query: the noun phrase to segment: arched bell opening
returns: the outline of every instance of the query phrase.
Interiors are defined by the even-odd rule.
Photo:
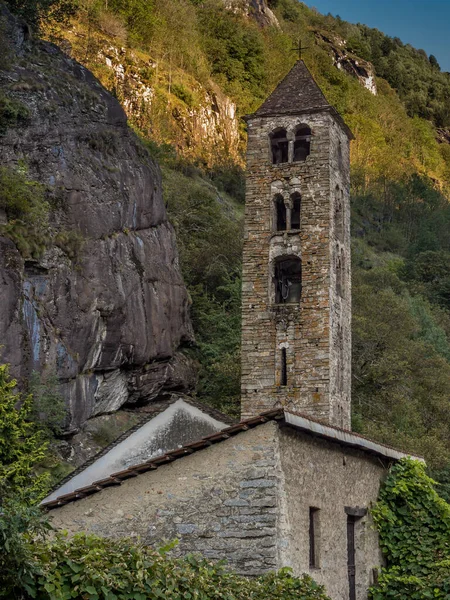
[[[279,164],[288,162],[289,152],[289,141],[288,141],[286,129],[281,128],[277,128],[270,134],[271,152],[272,164]]]
[[[300,302],[302,290],[302,265],[301,260],[297,257],[283,257],[278,259],[275,264],[274,276],[275,300],[275,304],[292,304]]]
[[[286,207],[283,196],[281,194],[277,194],[274,199],[274,219],[275,231],[286,231],[287,225],[287,212]]]
[[[311,134],[311,130],[308,126],[301,124],[303,125],[298,126],[295,133],[294,143],[293,158],[293,162],[304,162],[310,153]]]
[[[297,191],[291,195],[292,210],[291,208],[291,229],[295,230],[299,230],[301,226],[301,196]]]

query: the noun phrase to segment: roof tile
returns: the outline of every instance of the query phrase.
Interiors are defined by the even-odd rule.
[[[327,430],[349,434],[353,441],[342,439],[331,440],[344,445],[358,448],[373,454],[375,449],[361,448],[354,442],[358,439],[371,441],[363,436],[323,423],[310,417],[294,411],[277,408],[265,412],[258,416],[245,420],[218,433],[168,453],[114,474],[107,478],[95,482],[91,485],[60,497],[42,505],[45,508],[50,510],[61,506],[112,485],[120,485],[122,480],[137,476],[150,470],[155,470],[159,466],[210,446],[214,441],[218,443],[251,428],[265,423],[271,420],[284,422],[289,414],[300,417],[310,423],[309,427],[305,425],[304,430],[315,436],[330,439],[330,436],[317,430],[314,424],[324,426]],[[389,446],[375,442],[374,446],[394,450]]]
[[[314,80],[311,74],[302,60],[298,60],[291,70],[254,114],[254,116],[261,116],[291,114],[294,112],[301,112],[323,108],[329,108],[330,106],[324,95]]]

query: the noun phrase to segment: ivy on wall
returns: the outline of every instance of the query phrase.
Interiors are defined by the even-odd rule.
[[[425,465],[412,459],[403,459],[393,466],[381,490],[379,500],[372,512],[374,520],[380,535],[381,548],[386,560],[387,566],[382,569],[378,584],[370,589],[371,600],[385,600],[392,597],[401,600],[448,599],[450,595],[450,506],[437,493],[434,481],[426,475]]]

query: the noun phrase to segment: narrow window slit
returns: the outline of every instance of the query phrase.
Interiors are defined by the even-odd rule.
[[[282,348],[281,351],[281,386],[287,386],[287,357],[286,348]]]
[[[344,237],[344,222],[343,199],[343,193],[338,186],[336,186],[334,204],[334,222],[335,236],[339,241],[343,241]]]
[[[320,568],[319,559],[319,543],[320,539],[319,537],[320,533],[319,528],[319,509],[314,507],[310,507],[309,510],[309,564],[310,568]]]

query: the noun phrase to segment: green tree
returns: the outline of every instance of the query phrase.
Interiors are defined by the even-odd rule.
[[[58,376],[54,372],[43,374],[33,371],[29,381],[29,390],[33,398],[32,418],[35,423],[39,424],[43,432],[50,438],[63,432],[65,423],[67,416],[67,411],[64,399],[60,393]]]
[[[440,71],[440,66],[435,56],[431,54],[430,53],[429,59],[430,65]]]
[[[32,586],[36,576],[40,571],[40,565],[34,554],[36,540],[42,540],[50,529],[50,526],[44,512],[38,507],[30,507],[14,497],[8,496],[1,501],[0,508],[0,598],[15,599],[22,599],[26,591],[33,591]]]
[[[31,395],[24,396],[16,392],[17,382],[9,376],[8,365],[0,365],[0,495],[16,494],[17,496],[32,502],[36,502],[44,496],[47,488],[48,473],[36,474],[36,467],[45,458],[47,446],[42,432],[31,419],[33,408],[33,400]]]
[[[23,593],[31,583],[39,568],[33,554],[34,543],[38,537],[45,536],[49,526],[42,510],[34,504],[44,496],[47,489],[48,473],[37,473],[37,467],[46,455],[47,443],[42,431],[32,422],[33,400],[31,395],[24,396],[15,391],[17,382],[10,377],[7,365],[0,365],[0,597],[10,598],[23,598]]]
[[[32,26],[38,27],[43,20],[53,20],[60,23],[65,21],[76,14],[77,0],[3,0],[13,13],[21,17]]]

